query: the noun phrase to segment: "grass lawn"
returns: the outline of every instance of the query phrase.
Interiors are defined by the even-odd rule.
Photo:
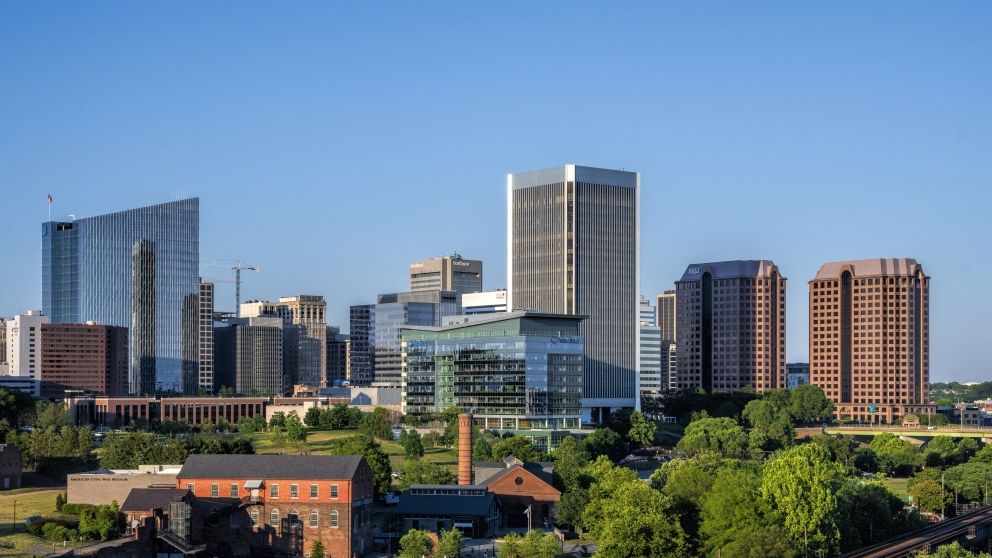
[[[55,499],[57,494],[64,489],[38,488],[23,488],[0,493],[0,556],[46,555],[52,553],[52,543],[26,532],[23,521],[29,516],[61,516],[55,509]],[[16,501],[16,532],[13,516]],[[60,544],[57,550],[61,550]]]
[[[352,430],[322,430],[310,432],[305,443],[296,443],[284,442],[280,444],[275,444],[271,432],[254,433],[253,438],[256,452],[261,454],[270,453],[279,453],[292,454],[304,451],[314,454],[329,454],[336,441],[345,438],[356,435],[358,431]],[[425,448],[424,460],[445,466],[455,474],[457,471],[457,457],[456,450],[452,448]],[[384,450],[389,456],[393,469],[398,470],[402,467],[405,461],[403,449],[399,442],[390,440],[386,441],[378,440]]]
[[[907,486],[909,479],[907,478],[895,478],[890,477],[883,479],[882,483],[896,496],[905,501],[909,501],[909,494]]]

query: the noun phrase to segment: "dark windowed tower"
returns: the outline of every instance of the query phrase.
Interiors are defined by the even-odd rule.
[[[754,261],[731,261],[690,265],[676,285],[677,382],[680,389],[703,388],[707,393],[739,390],[749,388],[761,392],[786,386],[785,345],[785,314],[786,280],[770,260]]]
[[[508,176],[508,310],[529,310],[588,316],[578,327],[584,340],[583,415],[585,420],[600,422],[614,409],[639,406],[637,387],[639,340],[639,173],[572,165],[558,167]]]

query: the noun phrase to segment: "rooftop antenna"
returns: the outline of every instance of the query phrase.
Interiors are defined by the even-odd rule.
[[[53,202],[53,198],[50,192],[47,197],[48,215],[48,221],[51,221],[51,207]]]

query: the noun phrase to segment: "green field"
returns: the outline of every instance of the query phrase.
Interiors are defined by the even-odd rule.
[[[909,502],[909,494],[907,485],[909,480],[908,478],[893,478],[889,477],[882,480],[883,485],[896,496],[905,501]]]
[[[260,432],[252,435],[256,452],[261,454],[272,453],[294,454],[304,452],[315,454],[329,454],[335,441],[358,434],[355,430],[311,431],[305,443],[296,443],[284,442],[280,444],[275,443],[271,432]],[[457,456],[454,448],[433,448],[427,447],[425,453],[424,460],[448,467],[453,472],[457,472]],[[384,450],[389,456],[393,469],[398,470],[403,466],[405,459],[402,446],[396,441],[386,441],[378,440]]]
[[[50,489],[24,488],[0,493],[0,556],[46,555],[52,553],[53,547],[51,542],[27,533],[24,527],[24,520],[30,516],[58,516],[55,507],[55,499],[57,494],[64,489]],[[16,524],[13,516],[16,502]]]

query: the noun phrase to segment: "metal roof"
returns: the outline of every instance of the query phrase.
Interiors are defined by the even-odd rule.
[[[359,456],[297,455],[221,455],[195,454],[189,456],[177,476],[183,479],[241,479],[254,480],[277,479],[323,480],[330,479],[344,479],[349,480],[353,478],[363,458]]]

